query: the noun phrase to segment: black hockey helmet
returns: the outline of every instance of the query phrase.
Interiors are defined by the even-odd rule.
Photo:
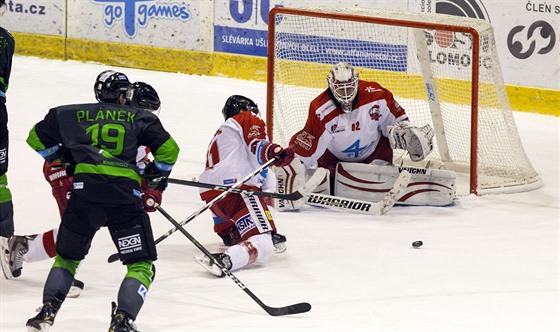
[[[95,96],[98,101],[103,102],[117,103],[119,96],[126,95],[130,85],[130,82],[128,78],[125,74],[111,70],[107,70],[100,73],[97,77],[94,86],[94,90]]]
[[[130,106],[143,109],[155,113],[159,111],[161,104],[160,99],[156,90],[150,85],[144,82],[133,82],[128,91],[126,96],[127,102]]]
[[[255,114],[259,115],[259,110],[257,104],[250,99],[246,97],[239,95],[231,95],[227,100],[222,110],[223,115],[225,120],[239,113],[243,110],[248,110]]]

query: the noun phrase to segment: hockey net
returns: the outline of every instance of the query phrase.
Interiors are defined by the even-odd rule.
[[[454,170],[465,179],[462,190],[458,181],[457,194],[511,193],[531,190],[541,186],[540,177],[531,164],[522,146],[505,89],[496,50],[493,29],[490,23],[482,20],[446,15],[381,9],[321,7],[294,9],[277,7],[270,11],[269,28],[267,97],[267,124],[271,140],[287,146],[291,136],[304,127],[310,102],[327,87],[326,77],[332,65],[340,61],[349,62],[357,69],[360,79],[377,82],[391,91],[416,126],[429,124],[435,129],[434,150],[422,164],[413,164],[403,151],[395,151],[395,165],[425,166],[428,160],[431,166]]]

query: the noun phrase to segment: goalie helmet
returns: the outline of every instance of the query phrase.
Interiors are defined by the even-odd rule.
[[[118,100],[121,95],[125,96],[130,86],[130,83],[127,76],[125,74],[111,70],[107,70],[100,73],[97,77],[94,86],[94,91],[96,99],[100,102],[118,103]]]
[[[358,88],[358,74],[350,64],[343,62],[339,62],[332,67],[327,77],[328,86],[333,95],[340,104],[343,111],[348,112],[352,111],[353,102],[357,94]]]
[[[257,104],[250,99],[246,97],[239,95],[231,95],[227,100],[222,110],[223,115],[225,120],[230,118],[244,110],[250,111],[255,114],[259,116],[259,112]]]
[[[140,108],[157,114],[159,112],[161,105],[160,99],[156,90],[150,85],[144,82],[134,82],[130,87],[127,92],[126,97],[127,103],[131,106],[136,108]]]

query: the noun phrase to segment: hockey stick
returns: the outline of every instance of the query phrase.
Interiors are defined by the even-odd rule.
[[[207,188],[215,190],[224,191],[228,191],[228,190],[232,193],[251,195],[281,199],[292,200],[297,200],[303,197],[303,194],[299,190],[288,194],[284,194],[272,192],[266,192],[254,190],[250,190],[242,189],[237,188],[232,190],[230,187],[226,186],[212,184],[195,181],[186,180],[170,178],[169,183],[182,185],[191,186],[202,188]]]
[[[400,174],[392,188],[382,200],[378,202],[370,202],[358,200],[351,198],[347,198],[327,195],[314,193],[309,193],[307,196],[306,203],[310,205],[334,208],[348,211],[376,215],[382,215],[388,212],[394,205],[398,197],[401,193],[408,185],[412,175],[404,169]]]
[[[197,210],[184,220],[179,223],[182,227],[207,210],[218,201],[222,199],[227,195],[231,193],[238,188],[255,176],[274,163],[278,159],[274,158],[265,163],[241,180],[237,182],[228,189]],[[156,245],[175,232],[178,229],[176,228],[170,230],[154,241]],[[114,253],[108,257],[108,262],[111,263],[119,260],[119,253]]]
[[[253,293],[234,275],[227,269],[203,246],[189,233],[162,208],[155,202],[155,208],[167,219],[182,233],[201,251],[208,257],[212,259],[214,263],[220,268],[223,273],[229,277],[247,294],[271,316],[279,316],[295,314],[307,312],[311,310],[311,304],[304,302],[282,307],[270,307],[265,304]]]
[[[169,183],[184,185],[223,191],[229,191],[233,193],[251,195],[289,200],[297,200],[302,198],[316,188],[325,177],[327,172],[324,168],[319,171],[316,171],[306,183],[300,188],[292,193],[284,194],[273,192],[268,192],[253,190],[249,190],[220,185],[206,183],[195,181],[176,179],[170,178]]]

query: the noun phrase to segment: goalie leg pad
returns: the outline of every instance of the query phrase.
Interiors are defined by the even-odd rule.
[[[339,163],[336,168],[335,183],[335,195],[369,201],[380,201],[392,187],[401,171],[406,169],[412,176],[410,182],[397,199],[396,205],[417,205],[444,206],[452,204],[455,197],[455,181],[456,177],[455,172],[447,170],[407,167],[385,166],[355,163]]]

